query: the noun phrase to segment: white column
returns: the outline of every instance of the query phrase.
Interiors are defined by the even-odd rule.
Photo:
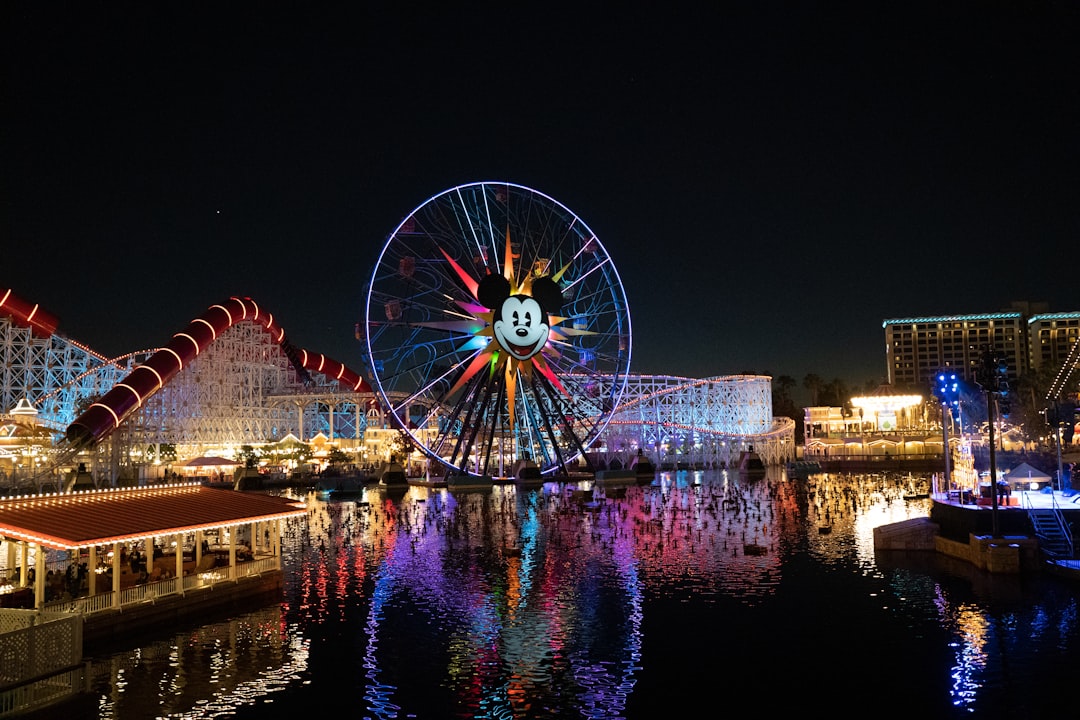
[[[175,576],[177,579],[177,587],[182,593],[183,587],[183,565],[184,555],[183,551],[184,533],[177,533],[175,536],[176,547],[175,560]]]
[[[41,609],[44,603],[45,573],[46,573],[45,558],[45,548],[37,544],[35,559],[35,585],[34,589],[35,597],[35,607]]]
[[[97,570],[98,561],[97,556],[97,545],[92,545],[89,549],[88,572],[89,594],[91,597],[97,593],[97,586],[96,579],[98,575]]]
[[[121,572],[120,549],[120,543],[114,541],[113,545],[112,570],[112,578],[113,608],[120,608],[120,578]]]
[[[28,572],[29,556],[29,544],[25,541],[20,541],[19,545],[20,549],[20,559],[19,563],[20,573],[20,587],[27,587],[29,584]]]
[[[276,561],[276,568],[281,569],[281,549],[280,551],[281,526],[282,520],[279,518],[270,522],[271,528],[271,549]]]

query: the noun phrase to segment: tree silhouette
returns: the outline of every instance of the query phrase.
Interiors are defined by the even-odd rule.
[[[811,392],[811,399],[810,406],[819,406],[819,394],[823,384],[823,379],[818,375],[813,373],[809,373],[803,377],[803,387]]]

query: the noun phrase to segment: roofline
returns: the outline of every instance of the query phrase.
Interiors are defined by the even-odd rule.
[[[1008,312],[958,315],[914,317],[884,320],[882,327],[899,324],[913,324],[943,322],[981,320],[1015,319],[1019,319],[1023,317],[1022,313],[1013,311]]]
[[[32,527],[35,523],[20,523],[17,515],[21,505],[35,511],[43,509],[41,505],[54,506],[67,511],[72,503],[107,500],[122,503],[126,500],[144,500],[148,497],[167,496],[177,491],[205,493],[236,493],[262,499],[257,501],[266,504],[268,496],[204,487],[199,482],[160,486],[133,488],[117,488],[13,497],[0,499],[0,537],[32,543],[54,550],[72,550],[154,537],[161,537],[216,528],[227,528],[259,522],[306,516],[307,505],[301,500],[292,501],[277,497],[267,502],[278,503],[282,509],[271,512],[261,512],[224,519],[208,519],[179,525],[165,525],[94,537],[84,538],[64,537]],[[89,512],[95,511],[92,507],[86,507]]]

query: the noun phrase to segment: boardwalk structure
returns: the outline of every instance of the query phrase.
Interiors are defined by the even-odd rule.
[[[0,657],[26,659],[22,662],[0,664],[0,718],[8,711],[24,710],[59,700],[80,691],[82,646],[109,643],[149,627],[216,610],[238,610],[280,597],[283,584],[281,549],[282,524],[291,518],[306,518],[305,504],[287,498],[186,484],[181,485],[0,498],[0,529],[6,556],[0,584]]]
[[[239,576],[239,567],[246,571],[279,570],[281,522],[292,517],[305,517],[307,508],[301,501],[260,493],[248,493],[188,484],[0,498],[0,536],[4,536],[6,556],[0,581],[0,598],[10,598],[5,604],[58,612],[78,612],[90,619],[99,612],[122,608],[129,604],[173,594],[182,594],[193,586]]]

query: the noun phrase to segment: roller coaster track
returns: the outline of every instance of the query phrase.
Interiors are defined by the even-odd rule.
[[[275,324],[272,314],[263,312],[251,298],[232,297],[224,303],[212,305],[182,331],[175,334],[170,342],[138,366],[68,426],[65,439],[73,448],[81,449],[95,445],[113,432],[152,396],[159,391],[202,352],[237,323],[246,320],[260,325],[270,333],[291,363],[305,386],[311,385],[310,372],[317,372],[354,392],[372,393],[371,386],[359,375],[342,364],[323,355],[296,348],[287,339],[284,330]]]
[[[92,357],[93,366],[70,361],[71,370],[36,400],[68,404],[67,418],[74,399],[99,398],[72,422],[63,422],[52,429],[65,431],[46,467],[35,468],[35,481],[73,463],[75,456],[124,427],[123,442],[199,444],[227,436],[233,438],[273,437],[270,428],[292,424],[274,407],[291,406],[302,416],[305,403],[333,404],[335,399],[365,409],[377,398],[369,385],[342,364],[291,345],[272,317],[249,298],[234,298],[209,308],[164,346],[137,351],[109,359],[69,340]],[[621,448],[625,440],[647,448],[696,446],[706,460],[728,460],[727,455],[751,444],[762,456],[780,462],[793,447],[793,426],[771,416],[770,377],[730,376],[705,379],[633,375],[606,434],[608,448]],[[295,372],[294,378],[280,385],[266,385],[265,379],[240,403],[223,390],[209,396],[206,388],[216,388],[235,372],[269,372],[260,365],[276,343],[281,352],[267,367],[283,379]],[[45,343],[56,322],[27,303],[8,297],[0,311],[26,338],[28,331]],[[327,380],[326,386],[311,386],[311,372]],[[99,381],[85,382],[94,373],[106,373]],[[41,367],[56,364],[42,353]],[[237,377],[238,386],[248,381]]]
[[[75,376],[66,385],[76,384],[88,377],[101,372],[110,368],[119,369],[123,369],[129,360],[140,357],[149,357],[161,348],[150,348],[127,353],[108,360],[100,365],[90,368]],[[40,400],[46,400],[55,397],[61,393],[67,385],[54,388],[41,396]]]

